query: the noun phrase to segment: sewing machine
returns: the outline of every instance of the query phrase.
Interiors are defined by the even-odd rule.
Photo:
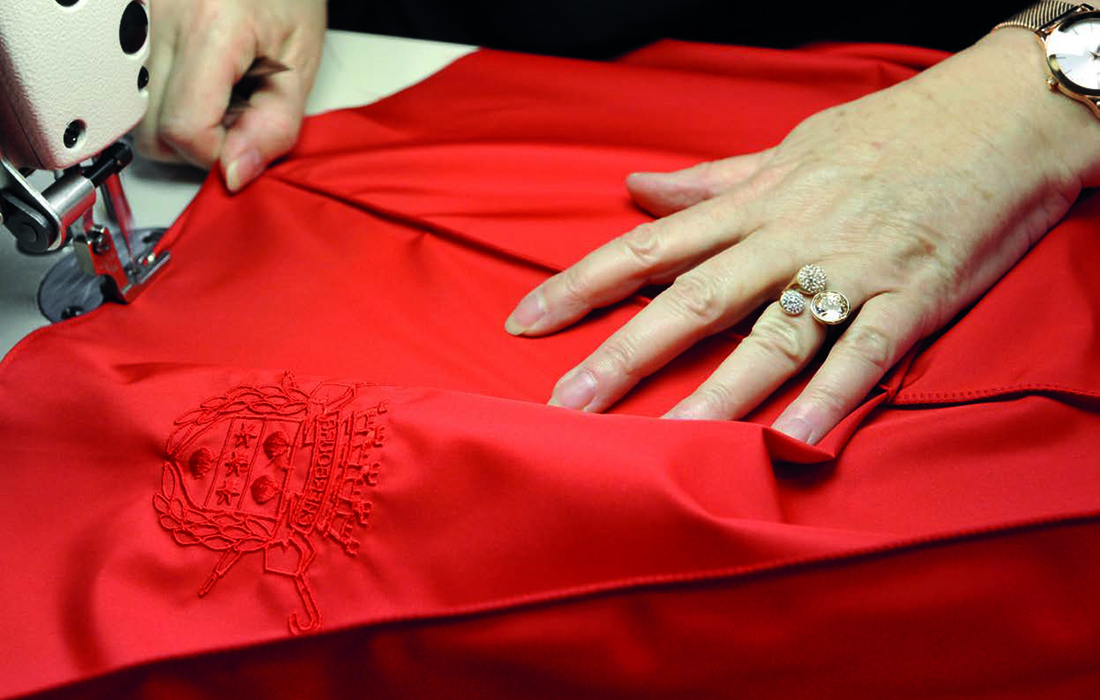
[[[106,152],[145,112],[146,91],[134,90],[142,67],[148,64],[149,41],[133,56],[120,51],[121,21],[129,1],[115,0],[0,0],[0,118],[0,191],[18,199],[46,221],[45,231],[57,230],[53,254],[33,254],[16,238],[0,232],[0,357],[29,332],[43,324],[42,307],[51,304],[50,321],[88,311],[106,298],[119,298],[102,292],[105,278],[84,272],[79,262],[89,251],[84,228],[87,212],[94,211],[109,233],[111,246],[120,256],[115,272],[142,261],[143,237],[152,240],[175,220],[196,193],[204,177],[200,170],[154,163],[138,155],[117,181],[124,182],[129,205],[116,207],[124,216],[131,211],[134,224],[158,228],[130,229],[130,238],[138,240],[137,250],[115,247],[114,241],[125,238],[109,210],[114,201],[124,201],[121,185],[114,200],[108,188],[91,188],[98,203],[74,218],[71,207],[59,201],[60,186],[53,176]],[[474,48],[467,46],[328,30],[318,77],[306,106],[307,114],[368,103],[413,85]],[[16,156],[38,143],[25,134],[13,114],[34,115],[51,108],[60,113],[62,160],[25,160]],[[52,282],[60,278],[78,279],[90,298],[80,300],[54,298]],[[85,136],[71,151],[64,146],[64,129],[83,112]],[[157,269],[142,265],[129,299],[146,287]],[[156,0],[140,3],[155,23]],[[62,209],[77,226],[61,229]],[[42,125],[31,132],[53,136],[53,130]],[[17,90],[12,87],[17,76],[26,83]],[[57,149],[57,136],[45,140]],[[159,76],[149,74],[149,88]],[[27,117],[29,125],[45,124]]]
[[[148,0],[56,0],[32,2],[5,2],[0,9],[0,217],[24,254],[39,255],[56,251],[71,242],[75,255],[65,257],[48,273],[39,290],[39,307],[53,321],[85,312],[107,300],[131,302],[169,261],[169,254],[152,250],[160,231],[134,231],[131,210],[118,175],[134,158],[130,145],[120,140],[144,115],[148,103],[150,30]],[[27,180],[34,170],[54,171],[55,180],[40,191]],[[97,192],[104,206],[105,221],[96,221]]]

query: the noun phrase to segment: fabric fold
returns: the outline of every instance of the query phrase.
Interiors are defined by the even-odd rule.
[[[0,362],[0,532],[5,532],[0,634],[13,642],[0,660],[0,696],[56,691],[52,697],[588,697],[745,694],[755,697],[1078,697],[1097,681],[1100,420],[1095,404],[1097,303],[1090,292],[1097,200],[1089,195],[970,311],[901,362],[839,427],[813,448],[766,428],[804,386],[817,364],[789,382],[742,422],[688,422],[657,419],[702,382],[741,340],[744,324],[697,344],[600,416],[545,406],[553,382],[649,302],[644,294],[594,313],[573,328],[538,340],[511,337],[501,328],[514,303],[548,274],[647,218],[627,201],[620,182],[629,170],[670,168],[771,145],[808,114],[903,79],[942,55],[903,47],[823,47],[787,52],[663,43],[612,65],[479,51],[412,89],[371,106],[310,119],[294,155],[234,197],[213,176],[165,240],[174,262],[134,305],[108,307],[31,334]]]

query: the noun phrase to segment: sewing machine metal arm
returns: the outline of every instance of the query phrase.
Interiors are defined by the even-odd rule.
[[[132,301],[169,260],[168,252],[142,251],[134,238],[131,209],[121,184],[120,173],[132,161],[133,152],[125,142],[117,142],[105,150],[87,166],[75,166],[62,172],[54,183],[40,193],[26,181],[21,172],[5,160],[1,163],[8,183],[0,194],[0,216],[26,253],[44,253],[61,249],[71,238],[77,262],[86,274],[102,278],[104,296],[122,304]],[[102,197],[109,225],[101,225],[95,221],[93,213],[98,191]]]

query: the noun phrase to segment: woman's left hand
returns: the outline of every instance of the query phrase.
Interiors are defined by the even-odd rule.
[[[842,292],[851,303],[851,320],[804,391],[773,424],[777,430],[815,444],[865,397],[886,372],[921,338],[937,330],[995,283],[1067,211],[1100,162],[1100,125],[1085,107],[1045,89],[1041,53],[1027,30],[1005,29],[904,83],[809,117],[773,149],[665,174],[634,174],[626,182],[634,201],[662,219],[642,225],[598,249],[526,295],[505,324],[514,335],[540,336],[566,328],[595,308],[619,301],[649,283],[673,284],[557,383],[549,403],[592,412],[607,409],[641,380],[703,338],[726,329],[768,303],[751,332],[704,383],[666,414],[674,418],[735,419],[746,414],[810,362],[827,339],[826,327],[805,312],[795,317],[782,312],[776,300],[801,267],[816,263],[828,273],[828,289]]]

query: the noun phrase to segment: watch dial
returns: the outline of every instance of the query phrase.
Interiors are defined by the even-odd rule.
[[[1056,66],[1069,81],[1087,90],[1100,90],[1100,18],[1089,17],[1064,26],[1051,33],[1046,42],[1048,56],[1056,62]]]

